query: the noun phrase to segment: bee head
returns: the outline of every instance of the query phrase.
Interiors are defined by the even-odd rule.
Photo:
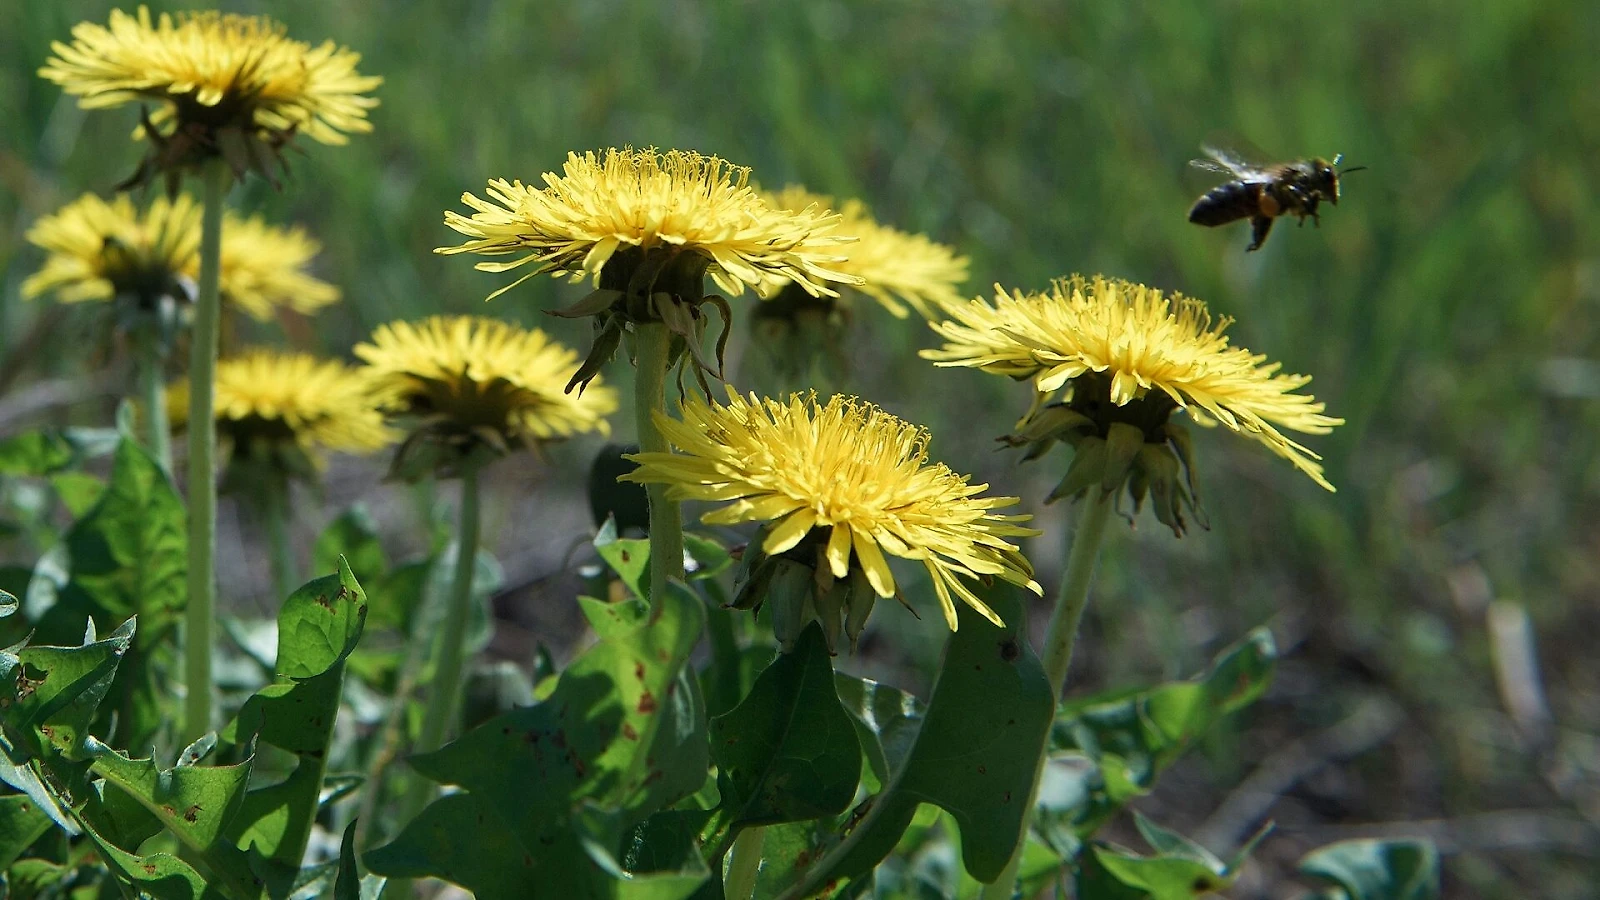
[[[1310,178],[1312,190],[1336,206],[1339,198],[1339,187],[1338,183],[1339,173],[1337,168],[1342,158],[1341,154],[1335,156],[1332,162],[1319,158],[1311,160],[1311,171]]]
[[[1315,176],[1320,184],[1325,184],[1324,192],[1332,204],[1337,205],[1339,194],[1339,177],[1344,174],[1364,170],[1367,166],[1362,166],[1346,168],[1341,172],[1339,168],[1343,158],[1343,154],[1336,154],[1331,163],[1318,159],[1314,161],[1315,171]]]

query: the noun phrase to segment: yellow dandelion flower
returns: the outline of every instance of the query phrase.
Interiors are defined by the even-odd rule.
[[[814,295],[833,294],[826,282],[856,280],[832,268],[848,238],[834,235],[838,216],[818,208],[792,212],[770,208],[748,184],[749,169],[693,152],[626,149],[569,154],[561,174],[545,173],[543,188],[498,178],[488,183],[486,200],[465,192],[460,200],[475,211],[469,216],[447,211],[444,224],[468,238],[462,245],[436,248],[441,254],[519,255],[510,262],[479,262],[476,269],[500,273],[530,265],[534,268],[491,298],[540,273],[599,279],[603,268],[621,252],[635,266],[638,254],[658,250],[699,255],[705,261],[701,270],[729,295],[740,294],[746,285],[767,296],[792,281]]]
[[[278,308],[285,307],[308,315],[338,300],[340,293],[337,288],[310,275],[304,269],[322,247],[300,227],[284,228],[268,224],[258,216],[240,217],[228,212],[223,219],[219,287],[221,298],[259,321],[270,321]],[[196,256],[190,276],[198,279],[198,260]]]
[[[106,26],[84,21],[73,28],[71,44],[53,42],[53,55],[38,73],[60,86],[87,109],[153,101],[159,108],[134,135],[151,139],[155,147],[136,177],[140,181],[158,171],[170,172],[216,155],[225,156],[238,174],[249,168],[268,174],[266,162],[297,134],[325,144],[345,144],[347,134],[372,130],[366,114],[378,101],[368,95],[383,79],[357,74],[358,54],[328,41],[316,47],[287,37],[283,26],[267,18],[205,11],[155,17],[142,5],[135,16],[113,10]]]
[[[905,318],[907,304],[925,317],[933,318],[940,307],[964,301],[958,287],[968,279],[968,260],[949,247],[933,241],[923,235],[903,231],[878,223],[860,200],[848,200],[840,207],[832,197],[810,193],[801,187],[790,186],[765,198],[770,207],[798,212],[809,208],[838,209],[841,219],[834,233],[859,238],[858,242],[844,246],[838,251],[847,258],[831,265],[834,270],[862,279],[855,289],[872,297],[896,317]]]
[[[1264,445],[1331,492],[1316,453],[1285,436],[1279,428],[1309,434],[1325,434],[1344,420],[1324,415],[1325,404],[1297,391],[1310,382],[1310,376],[1282,374],[1281,365],[1245,348],[1232,346],[1225,332],[1232,319],[1213,319],[1202,301],[1117,279],[1074,277],[1057,281],[1043,294],[1007,293],[997,285],[993,304],[980,299],[948,309],[950,320],[932,326],[946,341],[942,347],[921,352],[938,366],[972,367],[1018,379],[1029,379],[1044,396],[1071,385],[1074,411],[1105,425],[1086,404],[1108,399],[1109,407],[1101,417],[1143,427],[1154,441],[1169,412],[1180,408],[1204,424],[1217,423]],[[1079,383],[1092,380],[1098,385],[1080,397]]]
[[[352,453],[369,453],[392,443],[396,436],[383,423],[361,373],[343,363],[294,352],[255,348],[233,358],[219,360],[215,376],[215,415],[219,438],[231,445],[236,460],[243,454],[276,457],[289,448],[303,451],[328,450]],[[168,410],[175,425],[183,425],[187,420],[189,384],[182,380],[168,389]]]
[[[200,209],[187,194],[173,198],[157,197],[142,214],[127,195],[119,195],[109,202],[89,193],[36,222],[27,232],[27,240],[49,254],[40,269],[24,281],[20,290],[27,299],[53,292],[60,302],[109,301],[120,295],[130,296],[146,307],[162,294],[188,299],[182,280],[192,278],[198,262]]]
[[[451,442],[482,442],[503,453],[510,448],[592,432],[609,434],[608,416],[617,409],[617,396],[612,388],[595,382],[581,393],[566,394],[564,388],[579,365],[577,353],[541,332],[486,317],[434,316],[419,323],[395,322],[378,327],[370,342],[357,345],[354,353],[366,363],[366,372],[380,407],[393,417],[420,422],[419,430],[429,430]]]
[[[30,299],[51,291],[63,302],[113,299],[119,295],[132,296],[144,304],[165,293],[187,303],[199,274],[200,206],[187,194],[156,198],[142,214],[127,195],[119,195],[109,202],[89,194],[33,224],[27,239],[49,253],[42,268],[23,282],[22,294]],[[259,321],[269,321],[279,306],[310,314],[340,298],[338,289],[309,275],[304,269],[321,248],[303,229],[271,226],[259,217],[240,217],[229,212],[224,215],[219,281],[222,299]]]
[[[771,523],[760,549],[771,556],[790,551],[815,531],[821,557],[833,578],[844,578],[857,566],[878,597],[894,596],[897,588],[884,554],[922,562],[930,576],[948,624],[956,628],[955,597],[1000,625],[1000,619],[963,580],[991,575],[1040,593],[1027,560],[1007,538],[1039,533],[1016,524],[1031,517],[997,515],[991,511],[1020,502],[1012,497],[979,497],[988,485],[977,485],[927,456],[928,432],[863,401],[836,395],[824,404],[813,395],[792,394],[786,402],[741,396],[729,389],[729,403],[711,405],[695,396],[685,401],[681,422],[656,413],[657,426],[681,453],[642,453],[631,456],[640,466],[623,480],[670,485],[670,497],[728,503],[702,516],[705,524],[727,525],[755,521]]]

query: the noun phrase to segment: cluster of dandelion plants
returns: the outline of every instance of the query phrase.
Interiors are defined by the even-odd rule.
[[[187,434],[183,672],[155,673],[185,697],[182,724],[141,739],[186,750],[172,770],[110,750],[91,726],[104,686],[86,692],[70,728],[13,692],[5,731],[8,764],[24,766],[65,831],[89,836],[121,890],[165,897],[157,872],[208,896],[281,896],[312,875],[311,833],[351,825],[325,876],[335,896],[391,893],[424,876],[452,880],[484,896],[622,896],[619,885],[656,885],[658,896],[810,896],[873,877],[924,802],[957,816],[965,870],[988,898],[1041,882],[1022,864],[1055,716],[1109,513],[1127,501],[1130,519],[1147,503],[1176,536],[1204,518],[1198,449],[1185,421],[1246,435],[1331,491],[1316,454],[1284,433],[1324,434],[1337,424],[1291,375],[1232,341],[1201,301],[1115,278],[1071,275],[1033,292],[996,286],[992,301],[963,293],[969,262],[950,247],[876,221],[863,204],[792,188],[763,192],[745,167],[693,151],[622,148],[580,152],[528,182],[494,178],[443,219],[460,238],[436,253],[478,257],[477,270],[510,276],[490,300],[543,273],[583,285],[555,316],[593,320],[586,352],[491,316],[444,316],[382,324],[344,360],[221,339],[230,312],[265,321],[318,314],[341,294],[308,270],[320,247],[308,232],[226,210],[229,185],[256,176],[293,191],[284,153],[302,137],[333,146],[367,130],[380,78],[358,74],[356,52],[292,39],[270,19],[209,12],[153,16],[143,9],[78,26],[39,73],[90,107],[138,106],[140,159],[124,186],[161,185],[153,198],[88,194],[34,224],[27,237],[47,255],[23,295],[105,303],[134,360],[139,435],[166,491],[173,471],[169,432]],[[609,435],[620,398],[611,381],[631,365],[635,439],[620,481],[646,489],[647,538],[620,538],[609,525],[595,544],[612,573],[580,604],[597,640],[559,671],[547,671],[526,704],[487,716],[466,711],[474,621],[480,615],[484,472],[498,459],[567,439]],[[767,345],[816,338],[801,355],[824,352],[850,323],[855,295],[869,297],[901,327],[927,326],[940,344],[921,353],[938,368],[969,368],[1027,383],[1015,426],[999,437],[1022,463],[1070,447],[1058,488],[1037,502],[1071,499],[1083,508],[1065,572],[1038,574],[1024,555],[1030,500],[994,492],[938,459],[933,433],[849,392],[752,393],[728,361],[741,316]],[[433,601],[395,613],[381,590],[404,590],[400,575],[362,587],[348,566],[304,586],[287,534],[293,485],[315,486],[327,452],[372,453],[389,448],[391,478],[459,481],[458,518]],[[216,492],[219,485],[253,510],[268,533],[279,615],[276,681],[216,714]],[[833,672],[832,657],[859,647],[876,603],[889,599],[942,620],[952,637],[930,701]],[[328,769],[343,689],[353,678],[389,701],[363,720],[347,790]],[[153,851],[120,817],[127,797],[176,837],[182,858]],[[405,624],[401,646],[381,665],[355,650],[372,616]],[[248,786],[259,740],[300,761],[280,785]],[[1058,586],[1040,655],[1022,624],[1045,582]],[[1001,786],[978,797],[962,796],[964,772],[939,761],[964,760]],[[1082,845],[1053,849],[1055,867],[1084,871]],[[707,534],[684,530],[682,503],[695,503]],[[37,693],[44,656],[16,672]],[[897,715],[914,736],[890,745],[885,730]],[[217,746],[233,748],[230,765],[198,766]],[[694,652],[705,631],[712,662],[697,674]],[[1270,651],[1248,641],[1235,657],[1270,661]],[[1224,884],[1232,866],[1188,861]],[[93,626],[80,654],[103,645]]]

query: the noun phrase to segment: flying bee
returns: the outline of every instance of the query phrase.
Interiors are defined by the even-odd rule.
[[[1252,227],[1252,241],[1246,252],[1261,248],[1277,216],[1296,215],[1301,225],[1308,216],[1320,227],[1318,207],[1323,200],[1338,205],[1340,175],[1366,168],[1354,167],[1339,171],[1342,153],[1330,162],[1319,157],[1283,163],[1258,164],[1248,161],[1238,152],[1204,144],[1203,149],[1209,158],[1192,160],[1191,166],[1228,175],[1232,179],[1213,188],[1199,198],[1189,212],[1189,221],[1211,228],[1248,217]]]

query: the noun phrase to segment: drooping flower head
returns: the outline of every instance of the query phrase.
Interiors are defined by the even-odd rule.
[[[42,267],[22,284],[22,295],[30,298],[53,292],[61,302],[127,300],[140,310],[149,311],[168,298],[176,306],[187,306],[199,275],[200,207],[186,192],[169,197],[156,197],[142,213],[126,194],[107,201],[89,193],[40,220],[28,230],[28,240],[49,253]],[[224,215],[219,283],[223,302],[261,321],[269,321],[280,307],[310,314],[339,298],[338,288],[312,277],[305,269],[321,246],[302,229],[274,227],[258,217],[241,218],[229,212]]]
[[[530,330],[492,318],[434,316],[419,323],[395,322],[378,327],[369,343],[358,344],[354,353],[366,363],[365,370],[375,400],[388,417],[412,433],[396,462],[396,473],[412,478],[426,471],[452,472],[475,454],[501,455],[516,449],[591,432],[609,434],[608,416],[618,407],[614,390],[602,384],[591,384],[586,391],[570,394],[564,388],[578,366],[578,354],[536,329]]]
[[[986,488],[927,458],[928,432],[862,401],[837,395],[823,404],[813,395],[793,394],[785,401],[742,396],[730,390],[727,404],[710,404],[694,396],[686,401],[681,422],[656,413],[657,425],[680,453],[642,453],[631,456],[640,466],[624,480],[670,485],[670,498],[726,503],[701,517],[705,524],[764,523],[762,539],[745,551],[754,582],[766,585],[789,569],[820,615],[831,643],[843,615],[854,639],[874,598],[896,596],[896,582],[884,555],[920,561],[928,572],[947,622],[955,629],[957,598],[999,625],[999,617],[973,593],[966,580],[989,575],[1039,592],[1030,564],[1007,538],[1038,534],[1017,524],[1031,517],[998,515],[992,511],[1018,503],[1017,498],[980,496]],[[784,592],[775,587],[745,593],[778,597]],[[817,583],[814,598],[804,584]],[[784,615],[775,608],[775,623]]]
[[[87,194],[34,223],[25,237],[48,254],[41,268],[22,283],[22,296],[31,299],[52,292],[60,302],[109,301],[122,296],[148,312],[164,298],[187,302],[190,291],[185,281],[192,278],[198,255],[200,210],[189,196],[157,197],[142,214],[127,195],[119,195],[109,202],[93,194]]]
[[[946,344],[921,354],[941,366],[972,367],[1032,383],[1041,401],[1066,388],[1065,402],[1029,412],[1011,442],[1031,444],[1030,459],[1061,439],[1077,446],[1073,469],[1051,498],[1074,495],[1093,484],[1116,490],[1126,481],[1137,507],[1147,491],[1154,496],[1157,516],[1180,534],[1184,526],[1179,503],[1195,511],[1193,464],[1187,433],[1169,418],[1180,409],[1201,424],[1216,424],[1259,442],[1331,491],[1316,454],[1279,429],[1323,435],[1344,421],[1324,414],[1325,405],[1298,391],[1310,381],[1310,376],[1282,374],[1280,365],[1231,343],[1225,332],[1231,319],[1213,319],[1203,302],[1115,278],[1071,276],[1041,293],[1007,292],[997,286],[993,304],[980,299],[949,309],[950,320],[933,325]]]
[[[790,211],[837,208],[841,219],[834,233],[859,239],[839,249],[845,259],[831,265],[834,270],[862,279],[854,289],[868,295],[899,319],[907,316],[907,305],[926,318],[936,318],[941,307],[964,301],[958,287],[967,280],[968,260],[946,245],[936,243],[923,235],[907,232],[877,222],[863,202],[851,199],[840,205],[831,197],[814,194],[794,185],[766,197],[769,206]]]
[[[266,349],[255,349],[218,362],[214,381],[216,426],[233,487],[250,487],[265,474],[268,478],[309,477],[319,463],[321,450],[368,454],[393,442],[397,436],[384,425],[361,374],[346,364],[301,353]],[[190,385],[182,380],[169,388],[167,406],[174,425],[186,425]],[[267,488],[268,481],[253,486]]]
[[[596,348],[583,368],[586,376],[612,357],[626,323],[663,322],[698,355],[706,320],[702,309],[705,276],[731,296],[749,287],[766,296],[793,282],[814,295],[834,293],[827,283],[857,280],[832,268],[848,238],[834,233],[840,217],[820,207],[794,212],[770,208],[748,184],[749,169],[693,152],[624,149],[569,154],[561,174],[545,173],[542,187],[501,179],[489,181],[485,200],[465,192],[461,201],[475,211],[470,216],[446,211],[444,223],[468,239],[460,245],[436,248],[438,253],[517,257],[506,262],[480,261],[475,268],[493,273],[527,269],[517,280],[490,295],[491,299],[541,272],[595,281],[598,290],[562,314],[601,317]],[[722,298],[712,298],[727,321],[728,309]]]
[[[84,108],[107,108],[145,101],[157,105],[134,135],[151,141],[151,149],[130,183],[142,183],[164,173],[172,190],[182,170],[219,155],[240,175],[250,169],[272,178],[272,161],[282,162],[280,152],[299,133],[323,144],[343,144],[347,134],[372,130],[365,114],[379,102],[368,95],[383,79],[357,74],[358,54],[328,41],[316,47],[287,37],[283,26],[267,18],[207,11],[154,16],[142,5],[135,16],[113,10],[106,26],[85,22],[74,27],[72,44],[52,43],[53,56],[38,73],[77,97]]]

